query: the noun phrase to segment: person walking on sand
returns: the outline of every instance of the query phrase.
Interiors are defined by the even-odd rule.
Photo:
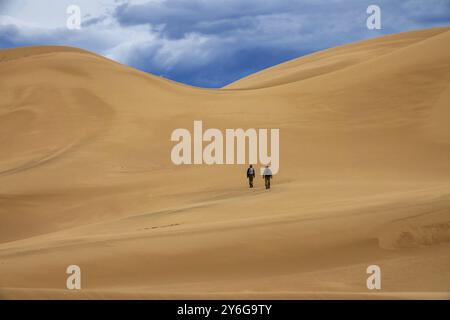
[[[249,187],[252,188],[253,188],[253,180],[255,177],[255,171],[251,164],[250,164],[249,168],[247,170],[247,177],[249,181]]]
[[[270,189],[270,181],[272,178],[272,172],[269,167],[267,164],[263,172],[263,177],[265,181],[265,187],[266,189]]]

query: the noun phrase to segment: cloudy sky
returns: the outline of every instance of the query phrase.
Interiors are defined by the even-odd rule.
[[[140,0],[0,0],[0,48],[34,45],[66,45],[84,48],[133,67],[174,80],[192,85],[206,87],[220,87],[246,75],[284,61],[322,49],[381,35],[416,29],[450,25],[450,0]],[[381,7],[381,30],[369,30],[366,25],[367,14],[366,9],[371,3]],[[67,8],[71,5],[78,5],[81,11],[81,30],[71,30],[67,28]]]

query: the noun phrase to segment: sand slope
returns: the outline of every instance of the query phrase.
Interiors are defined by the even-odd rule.
[[[450,28],[439,28],[392,35],[323,51],[270,68],[218,90],[193,88],[140,72],[79,49],[56,47],[32,47],[0,50],[0,298],[169,298],[173,297],[276,298],[450,298],[450,59]],[[202,120],[206,128],[280,128],[280,170],[270,191],[265,191],[259,177],[254,190],[247,190],[244,166],[174,166],[170,159],[170,133],[177,128],[192,128],[193,120]],[[77,263],[82,269],[82,291],[76,292],[65,290],[66,266]],[[366,289],[366,267],[372,263],[382,266],[382,291],[373,292]]]

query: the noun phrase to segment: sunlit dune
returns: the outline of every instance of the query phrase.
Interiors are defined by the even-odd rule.
[[[61,47],[27,47],[0,51],[0,298],[289,298],[450,298],[450,28],[438,28],[391,35],[325,50],[284,63],[242,79],[222,89],[195,88],[150,75],[80,49]],[[280,169],[270,190],[264,190],[264,181],[257,175],[254,189],[247,188],[246,165],[174,165],[170,159],[172,131],[177,128],[192,129],[194,120],[201,120],[206,128],[280,128]],[[80,265],[82,272],[82,291],[66,290],[67,265]],[[382,271],[382,290],[368,291],[366,267],[379,264]]]

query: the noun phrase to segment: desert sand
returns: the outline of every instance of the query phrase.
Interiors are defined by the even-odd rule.
[[[195,88],[150,75],[82,50],[63,47],[29,47],[0,50],[0,299],[179,298],[339,298],[387,298],[450,299],[450,27],[390,35],[322,51],[269,68],[220,89]],[[270,190],[265,190],[262,178],[257,176],[255,189],[248,189],[244,165],[176,166],[170,160],[170,133],[177,128],[191,128],[194,120],[202,120],[207,128],[280,128],[280,169]],[[366,289],[366,267],[373,264],[381,266],[382,290]],[[82,290],[66,289],[67,265],[80,265],[82,272]]]

